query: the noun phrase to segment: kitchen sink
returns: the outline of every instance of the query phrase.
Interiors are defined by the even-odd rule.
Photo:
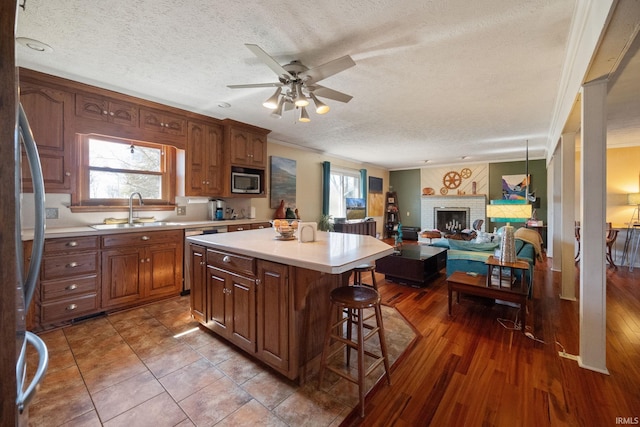
[[[135,222],[132,224],[127,223],[105,224],[101,224],[91,225],[89,226],[97,230],[127,229],[128,228],[146,228],[150,227],[171,226],[178,226],[182,225],[181,223],[171,222],[163,222],[159,221],[157,222]]]

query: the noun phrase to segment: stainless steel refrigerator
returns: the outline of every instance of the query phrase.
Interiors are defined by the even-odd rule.
[[[15,39],[17,12],[20,2],[0,2],[0,102],[0,308],[0,426],[28,425],[28,406],[36,392],[37,386],[44,376],[48,365],[48,357],[46,345],[39,337],[26,330],[26,314],[34,293],[41,260],[44,241],[44,188],[37,150],[27,119],[18,101],[18,83],[15,59]],[[25,273],[21,233],[21,148],[25,151],[33,178],[34,194],[36,201],[36,223],[29,271]],[[34,346],[39,356],[37,367],[27,370],[27,346]]]

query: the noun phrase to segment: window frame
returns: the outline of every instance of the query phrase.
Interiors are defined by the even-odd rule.
[[[362,178],[360,170],[347,168],[343,167],[336,167],[331,164],[329,175],[329,182],[331,183],[333,175],[340,175],[342,179],[346,176],[357,179],[357,183],[356,187],[357,191],[357,195],[351,197],[361,198],[365,196],[362,195]],[[342,210],[343,212],[336,216],[335,214],[331,212],[331,200],[333,195],[331,189],[331,184],[330,184],[329,199],[329,213],[333,218],[338,217],[346,217],[346,203],[344,199],[346,197],[344,193],[344,185],[343,188],[343,194],[341,194],[342,200],[341,204],[343,208]]]
[[[144,199],[145,210],[169,210],[175,208],[176,186],[177,149],[170,145],[160,144],[151,142],[126,139],[110,136],[94,134],[77,134],[77,158],[78,174],[75,186],[75,191],[72,195],[72,210],[78,210],[82,207],[87,208],[83,211],[98,211],[121,210],[123,206],[128,206],[128,198],[108,199],[90,198],[90,170],[120,171],[120,169],[93,167],[89,166],[89,139],[96,139],[126,145],[143,146],[161,150],[161,172],[152,174],[161,176],[161,199]]]

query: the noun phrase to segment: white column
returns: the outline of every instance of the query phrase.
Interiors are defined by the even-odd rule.
[[[580,353],[578,361],[581,367],[608,374],[606,366],[606,273],[605,250],[606,192],[606,108],[607,80],[602,79],[584,84],[582,90],[582,120],[581,191],[582,217],[581,221],[582,261],[580,267]]]
[[[561,153],[561,148],[557,146],[552,158],[548,172],[550,185],[548,185],[548,190],[549,194],[547,200],[549,200],[550,214],[547,255],[552,258],[552,271],[561,271],[562,259],[562,252],[561,248],[562,242],[562,179],[561,168],[562,164]]]
[[[575,145],[576,133],[564,133],[561,138],[561,203],[561,247],[560,251],[561,261],[561,288],[560,299],[576,301],[575,268]]]

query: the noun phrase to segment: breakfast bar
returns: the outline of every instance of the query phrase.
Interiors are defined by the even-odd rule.
[[[370,236],[339,233],[316,232],[316,241],[301,243],[296,240],[278,240],[273,228],[241,232],[194,236],[187,238],[191,271],[191,313],[201,324],[291,379],[304,383],[308,374],[317,368],[322,347],[324,333],[328,320],[328,294],[337,287],[347,285],[353,267],[393,254],[393,247]]]

